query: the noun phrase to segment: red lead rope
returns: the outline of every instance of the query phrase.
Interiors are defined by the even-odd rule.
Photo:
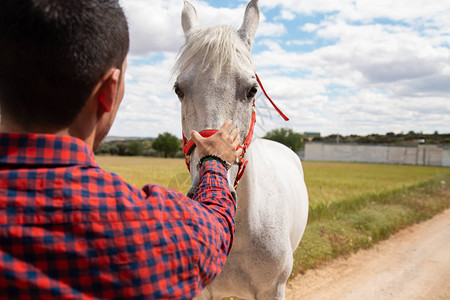
[[[243,144],[238,146],[237,149],[241,149],[243,150],[238,162],[239,168],[237,176],[235,182],[234,187],[236,188],[238,184],[244,173],[245,168],[248,162],[244,160],[244,155],[251,143],[253,135],[254,127],[256,122],[255,105],[255,100],[253,103],[251,124],[246,138]],[[190,156],[195,146],[195,144],[192,139],[188,141],[183,135],[183,151],[186,157],[185,161],[188,169],[190,172]],[[265,90],[257,74],[255,73],[257,81],[261,88],[264,94],[270,102],[275,109],[285,121],[288,121],[289,119],[274,103]],[[216,133],[219,130],[205,130],[198,133],[204,137],[209,137]]]
[[[255,73],[257,81],[261,88],[264,94],[270,102],[274,108],[280,115],[285,121],[289,121],[289,118],[279,109],[268,95],[263,86],[257,74]]]

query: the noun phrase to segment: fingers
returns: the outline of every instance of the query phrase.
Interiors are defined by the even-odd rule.
[[[229,135],[231,140],[234,142],[234,141],[238,139],[239,135],[238,136],[239,132],[239,131],[237,127],[235,128],[231,131]]]
[[[227,121],[223,124],[219,130],[220,131],[227,133],[228,133],[232,126],[232,122],[233,121],[229,120]]]
[[[232,127],[232,122],[231,120],[227,120],[222,126],[220,130],[223,132],[221,133],[228,133],[228,137],[231,142],[232,147],[235,149],[240,145],[239,129],[236,126],[233,130],[229,131]]]
[[[232,121],[228,120],[220,128],[217,133],[207,138],[202,137],[196,130],[191,131],[191,137],[194,143],[196,144],[198,152],[197,153],[200,158],[207,154],[214,155],[220,157],[226,161],[233,163],[237,157],[241,155],[243,151],[239,146],[240,142],[239,129],[237,128],[230,129],[233,127]]]
[[[233,143],[239,136],[239,130],[237,127],[230,131],[230,130],[232,127],[232,122],[230,119],[223,124],[219,130],[222,133],[228,134],[228,136]]]
[[[196,144],[200,141],[204,139],[197,131],[193,130],[191,133],[191,137],[195,144]]]

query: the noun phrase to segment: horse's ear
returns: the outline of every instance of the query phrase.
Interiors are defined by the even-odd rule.
[[[241,27],[238,31],[239,35],[251,50],[254,38],[256,34],[257,28],[259,24],[259,20],[260,12],[258,5],[258,0],[252,0],[247,6],[245,14],[243,23]]]
[[[187,37],[188,32],[193,28],[198,26],[198,16],[195,8],[192,4],[187,1],[184,1],[184,7],[182,13],[182,26],[185,36]]]

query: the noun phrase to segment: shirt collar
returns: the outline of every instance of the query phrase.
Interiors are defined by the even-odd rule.
[[[48,165],[82,165],[94,167],[99,167],[94,159],[94,155],[86,143],[79,139],[69,136],[64,136],[48,134],[29,134],[7,133],[0,133],[0,164],[17,164]]]

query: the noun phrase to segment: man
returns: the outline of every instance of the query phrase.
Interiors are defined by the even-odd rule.
[[[193,201],[175,191],[148,184],[140,191],[116,175],[105,172],[96,164],[92,153],[110,129],[124,94],[124,74],[129,43],[127,21],[117,0],[0,0],[0,101],[2,117],[0,139],[0,299],[98,299],[111,298],[142,299],[191,299],[220,272],[231,246],[234,229],[235,204],[228,187],[224,161],[232,162],[236,159],[237,129],[231,131],[231,122],[226,122],[216,135],[206,139],[193,132],[199,155],[206,156],[201,167],[201,183]]]

